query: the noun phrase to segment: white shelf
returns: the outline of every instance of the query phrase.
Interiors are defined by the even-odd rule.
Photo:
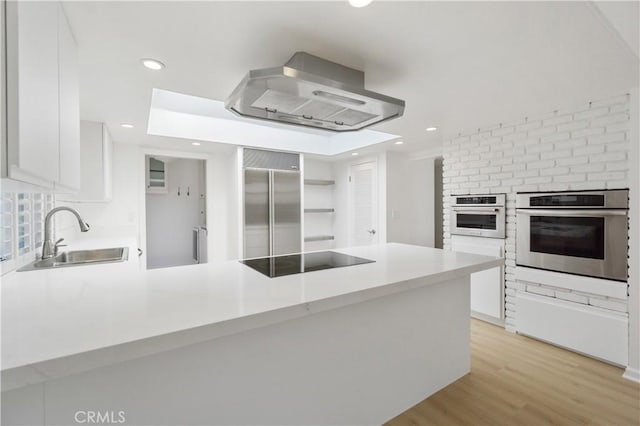
[[[334,185],[336,181],[332,180],[328,180],[312,179],[305,179],[304,182],[305,186],[306,185],[327,186]]]
[[[334,213],[336,209],[332,208],[305,208],[304,211],[306,213]]]
[[[330,235],[326,235],[322,236],[313,236],[305,237],[304,240],[305,242],[324,241],[334,240],[335,238],[334,236]]]

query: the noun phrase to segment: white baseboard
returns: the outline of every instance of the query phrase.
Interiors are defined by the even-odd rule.
[[[504,319],[498,318],[488,315],[475,311],[471,310],[471,317],[476,319],[490,323],[498,326],[503,327],[505,326],[505,322]]]
[[[631,368],[632,367],[627,366],[624,373],[622,377],[628,380],[640,383],[640,370]]]

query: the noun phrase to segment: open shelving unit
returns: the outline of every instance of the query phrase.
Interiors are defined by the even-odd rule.
[[[305,192],[305,206],[304,210],[306,227],[304,241],[306,243],[313,243],[306,249],[331,248],[336,237],[333,235],[335,214],[334,201],[334,190],[335,180],[329,178],[331,175],[329,171],[320,166],[316,163],[311,171],[310,176],[323,177],[318,179],[312,178],[304,178]]]

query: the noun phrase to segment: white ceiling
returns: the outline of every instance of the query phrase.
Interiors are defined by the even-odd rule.
[[[365,71],[367,89],[406,100],[405,117],[372,128],[402,136],[406,144],[390,148],[413,151],[430,149],[444,138],[480,127],[504,122],[626,92],[638,84],[638,58],[592,4],[585,2],[375,2],[364,9],[351,8],[345,1],[315,2],[65,2],[64,7],[80,49],[81,118],[106,122],[117,142],[155,144],[158,137],[146,135],[152,89],[157,88],[224,101],[248,70],[281,65],[296,51],[304,51]],[[638,26],[638,8],[631,5],[625,22],[624,3],[617,5],[616,16],[631,35]],[[167,64],[165,69],[156,73],[140,66],[139,58],[153,57]],[[135,129],[120,128],[122,122],[134,123]],[[425,133],[427,126],[438,126],[439,132]]]
[[[628,46],[628,47],[635,56],[640,56],[640,2],[636,0],[634,1],[599,1],[592,3],[597,10],[597,13],[601,15],[604,21],[604,25],[610,27],[610,29],[616,36],[620,37],[620,41]]]

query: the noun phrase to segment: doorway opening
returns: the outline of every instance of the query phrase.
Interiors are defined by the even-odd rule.
[[[145,178],[146,192],[145,196],[147,268],[151,269],[202,263],[207,263],[206,193],[205,160],[152,155],[145,155]]]

